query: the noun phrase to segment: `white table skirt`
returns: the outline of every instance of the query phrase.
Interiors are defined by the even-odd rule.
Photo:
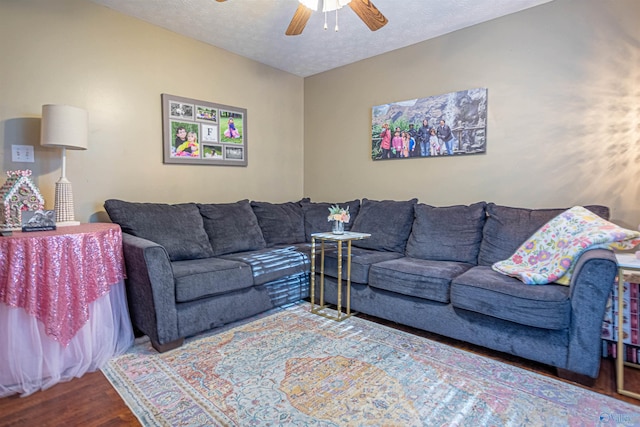
[[[41,322],[21,308],[14,308],[0,302],[0,397],[18,393],[25,396],[41,389],[46,389],[59,382],[66,381],[100,369],[111,357],[124,353],[133,343],[134,337],[129,317],[124,282],[111,286],[110,292],[89,305],[89,319],[65,347],[47,335]]]

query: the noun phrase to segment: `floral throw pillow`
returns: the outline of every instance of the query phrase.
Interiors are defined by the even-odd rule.
[[[603,248],[624,250],[631,249],[640,244],[640,232],[622,228],[605,220],[581,206],[576,206],[558,215],[542,227],[517,249],[509,259],[497,262],[492,265],[492,269],[503,274],[518,278],[527,284],[541,285],[554,282],[565,285],[569,284],[574,265],[580,255],[588,249]]]

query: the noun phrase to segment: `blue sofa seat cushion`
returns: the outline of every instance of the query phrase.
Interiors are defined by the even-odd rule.
[[[294,303],[309,297],[310,290],[309,281],[309,274],[294,274],[261,285],[257,288],[265,287],[271,302],[274,306],[280,306],[285,304]]]
[[[254,284],[250,266],[240,262],[218,258],[209,258],[171,262],[175,283],[176,302],[181,303],[222,294],[246,288],[252,287]]]
[[[198,208],[203,218],[204,228],[207,234],[215,256],[237,252],[257,250],[265,248],[266,244],[256,216],[248,200],[242,200],[235,203],[221,204],[197,204]]]
[[[329,213],[329,208],[334,205],[338,205],[342,208],[349,208],[350,218],[350,222],[344,224],[345,231],[351,230],[353,223],[359,212],[360,204],[359,199],[341,203],[314,202],[306,201],[301,201],[301,206],[304,213],[304,221],[306,242],[311,242],[311,234],[318,232],[329,232],[332,228],[332,223],[327,220]]]
[[[406,246],[406,253],[408,257],[430,260],[455,261],[466,263],[477,264],[477,258],[482,240],[482,232],[485,222],[485,202],[480,202],[467,206],[462,205],[446,207],[435,207],[420,203],[414,206],[415,217],[413,227]]]
[[[213,251],[203,225],[203,220],[196,204],[192,203],[177,204],[145,203],[128,202],[114,199],[105,200],[104,207],[113,223],[117,223],[121,227],[123,232],[158,243],[165,248],[171,261],[207,258],[213,256]]]
[[[454,308],[459,308],[533,327],[556,330],[569,328],[571,315],[570,294],[570,287],[561,285],[531,286],[523,284],[520,280],[497,273],[487,266],[476,266],[454,279],[451,286],[451,303]]]
[[[405,295],[446,303],[450,303],[450,286],[452,279],[471,268],[473,264],[448,261],[439,261],[425,260],[407,257],[382,262],[372,265],[369,274],[369,286]]]
[[[416,198],[406,201],[395,201],[389,200],[377,201],[364,198],[361,203],[359,212],[352,226],[351,231],[371,234],[370,238],[354,241],[353,245],[361,248],[382,251],[389,251],[404,254],[405,248],[412,226],[414,218],[414,206],[417,202]]]
[[[483,231],[483,237],[478,257],[478,265],[490,266],[496,262],[504,260],[513,255],[518,248],[522,244],[541,227],[568,208],[550,209],[530,209],[501,206],[494,203],[488,203],[486,207],[487,217]],[[589,205],[584,207],[607,220],[609,219],[609,207],[597,205]]]
[[[305,242],[304,213],[299,202],[288,202],[275,204],[267,202],[252,201],[251,206],[256,216],[264,237],[267,247]]]
[[[274,281],[290,275],[310,273],[310,262],[305,253],[296,250],[294,246],[267,248],[261,250],[224,255],[220,258],[242,262],[251,266],[254,284],[259,285]]]
[[[369,270],[372,265],[380,262],[400,258],[404,255],[394,252],[385,252],[359,248],[352,246],[351,259],[351,281],[356,283],[367,284],[369,281]],[[325,248],[325,260],[324,271],[325,275],[336,278],[338,277],[338,248]],[[347,251],[346,244],[343,243],[342,258],[342,279],[347,280]],[[317,248],[316,263],[316,272],[320,273],[320,264],[321,260],[319,247]]]

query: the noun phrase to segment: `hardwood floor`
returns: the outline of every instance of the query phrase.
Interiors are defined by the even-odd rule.
[[[97,371],[65,383],[60,383],[46,390],[38,392],[24,398],[15,395],[0,399],[0,426],[99,426],[103,427],[114,426],[139,426],[140,424],[101,372]],[[524,368],[545,375],[557,378],[554,368],[439,336],[370,317],[361,315],[361,317],[416,334],[421,336]],[[579,386],[640,406],[640,400],[620,395],[616,392],[614,359],[603,359],[598,377],[590,386],[574,383]],[[626,388],[640,393],[640,370],[626,367],[625,376]]]
[[[0,426],[30,426],[52,427],[66,426],[70,427],[79,426],[139,426],[140,424],[121,398],[101,372],[97,371],[72,380],[68,382],[60,383],[46,390],[37,392],[24,398],[14,395],[0,399]]]

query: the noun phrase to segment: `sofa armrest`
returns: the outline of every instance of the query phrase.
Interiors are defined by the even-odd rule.
[[[167,252],[163,246],[148,240],[125,233],[123,233],[123,250],[127,274],[127,292],[131,314],[134,325],[151,339],[152,343],[161,345],[174,341],[179,338],[178,331],[174,281],[172,269]]]
[[[567,361],[567,369],[595,378],[598,374],[600,364],[602,324],[608,298],[612,289],[617,273],[617,263],[613,252],[605,249],[593,249],[583,253],[578,260],[570,283],[571,311],[570,337]]]

